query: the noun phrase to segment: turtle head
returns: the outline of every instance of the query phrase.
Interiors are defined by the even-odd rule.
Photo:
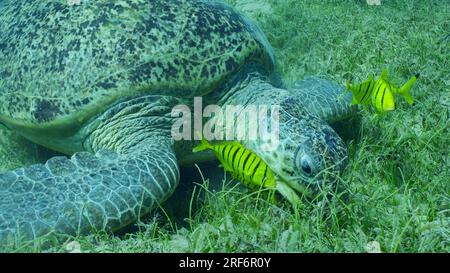
[[[303,132],[306,135],[299,136],[294,134],[295,139],[285,141],[285,152],[292,161],[287,164],[291,164],[294,174],[290,177],[283,173],[286,180],[293,181],[290,183],[299,183],[307,185],[316,184],[323,182],[328,182],[332,175],[339,174],[345,167],[348,159],[346,146],[342,140],[333,129],[326,124],[320,124],[319,126],[310,128],[310,134]]]
[[[281,183],[285,183],[290,188],[298,192],[305,193],[312,190],[313,192],[326,183],[333,183],[334,177],[342,171],[346,165],[348,157],[345,143],[331,127],[318,117],[303,110],[298,108],[293,111],[286,111],[288,105],[282,105],[279,118],[279,140],[276,148],[270,151],[262,152],[262,156]]]

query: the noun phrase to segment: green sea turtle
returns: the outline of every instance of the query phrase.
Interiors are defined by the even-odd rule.
[[[275,75],[273,51],[259,28],[231,7],[221,2],[193,0],[138,0],[104,1],[83,0],[78,3],[62,0],[17,0],[0,2],[0,122],[33,142],[68,155],[50,158],[46,163],[29,166],[0,174],[0,242],[30,240],[52,234],[84,235],[94,230],[117,230],[135,221],[168,198],[177,186],[180,177],[179,165],[205,160],[209,155],[191,153],[197,141],[174,141],[171,131],[175,117],[170,113],[174,106],[182,104],[192,106],[194,96],[203,96],[203,104],[234,105],[280,105],[280,146],[272,151],[262,150],[256,141],[242,141],[244,145],[263,158],[274,172],[293,189],[300,191],[307,185],[314,185],[321,181],[323,173],[338,172],[346,165],[347,151],[344,143],[330,125],[351,115],[355,110],[348,106],[351,98],[338,99],[342,86],[316,78],[301,81],[288,90]]]

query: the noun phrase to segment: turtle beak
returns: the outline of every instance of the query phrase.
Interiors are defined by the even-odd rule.
[[[301,201],[300,200],[300,199],[296,192],[283,181],[278,180],[276,184],[276,190],[294,206],[294,208],[299,206]]]
[[[299,194],[309,196],[307,189],[303,187],[298,184],[290,183],[281,179],[277,179],[276,182],[276,190],[293,205],[294,208],[299,207],[301,203],[300,199]]]

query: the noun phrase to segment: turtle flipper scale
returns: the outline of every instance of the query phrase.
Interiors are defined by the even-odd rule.
[[[302,105],[308,111],[318,116],[329,124],[345,141],[356,140],[360,137],[359,130],[361,123],[361,117],[358,113],[358,107],[352,102],[353,100],[351,92],[346,92],[344,87],[335,82],[330,81],[316,77],[309,77],[301,81],[296,82],[289,90],[293,96],[301,99]]]
[[[301,98],[304,108],[315,114],[330,124],[356,116],[357,112],[357,107],[352,104],[352,96],[350,92],[345,92],[345,87],[330,81],[316,77],[309,77],[305,79],[297,82],[292,87],[288,89],[295,97]]]
[[[86,234],[94,230],[116,230],[138,219],[167,198],[174,191],[179,179],[179,172],[173,147],[155,140],[153,144],[147,144],[129,153],[120,154],[107,150],[100,150],[94,154],[83,152],[74,154],[70,159],[66,157],[53,157],[44,164],[39,164],[0,174],[0,245],[16,244],[36,239],[48,235],[77,235]]]

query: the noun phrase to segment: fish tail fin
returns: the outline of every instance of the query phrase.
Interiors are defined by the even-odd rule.
[[[351,91],[351,86],[349,81],[347,79],[346,81],[346,91]]]
[[[195,153],[196,152],[203,151],[208,149],[212,149],[213,148],[211,144],[202,136],[201,141],[201,143],[197,146],[193,148],[193,152]]]
[[[410,94],[409,92],[416,80],[420,75],[421,74],[417,74],[409,79],[399,90],[398,93],[402,96],[403,96],[409,105],[413,104],[414,100]]]

